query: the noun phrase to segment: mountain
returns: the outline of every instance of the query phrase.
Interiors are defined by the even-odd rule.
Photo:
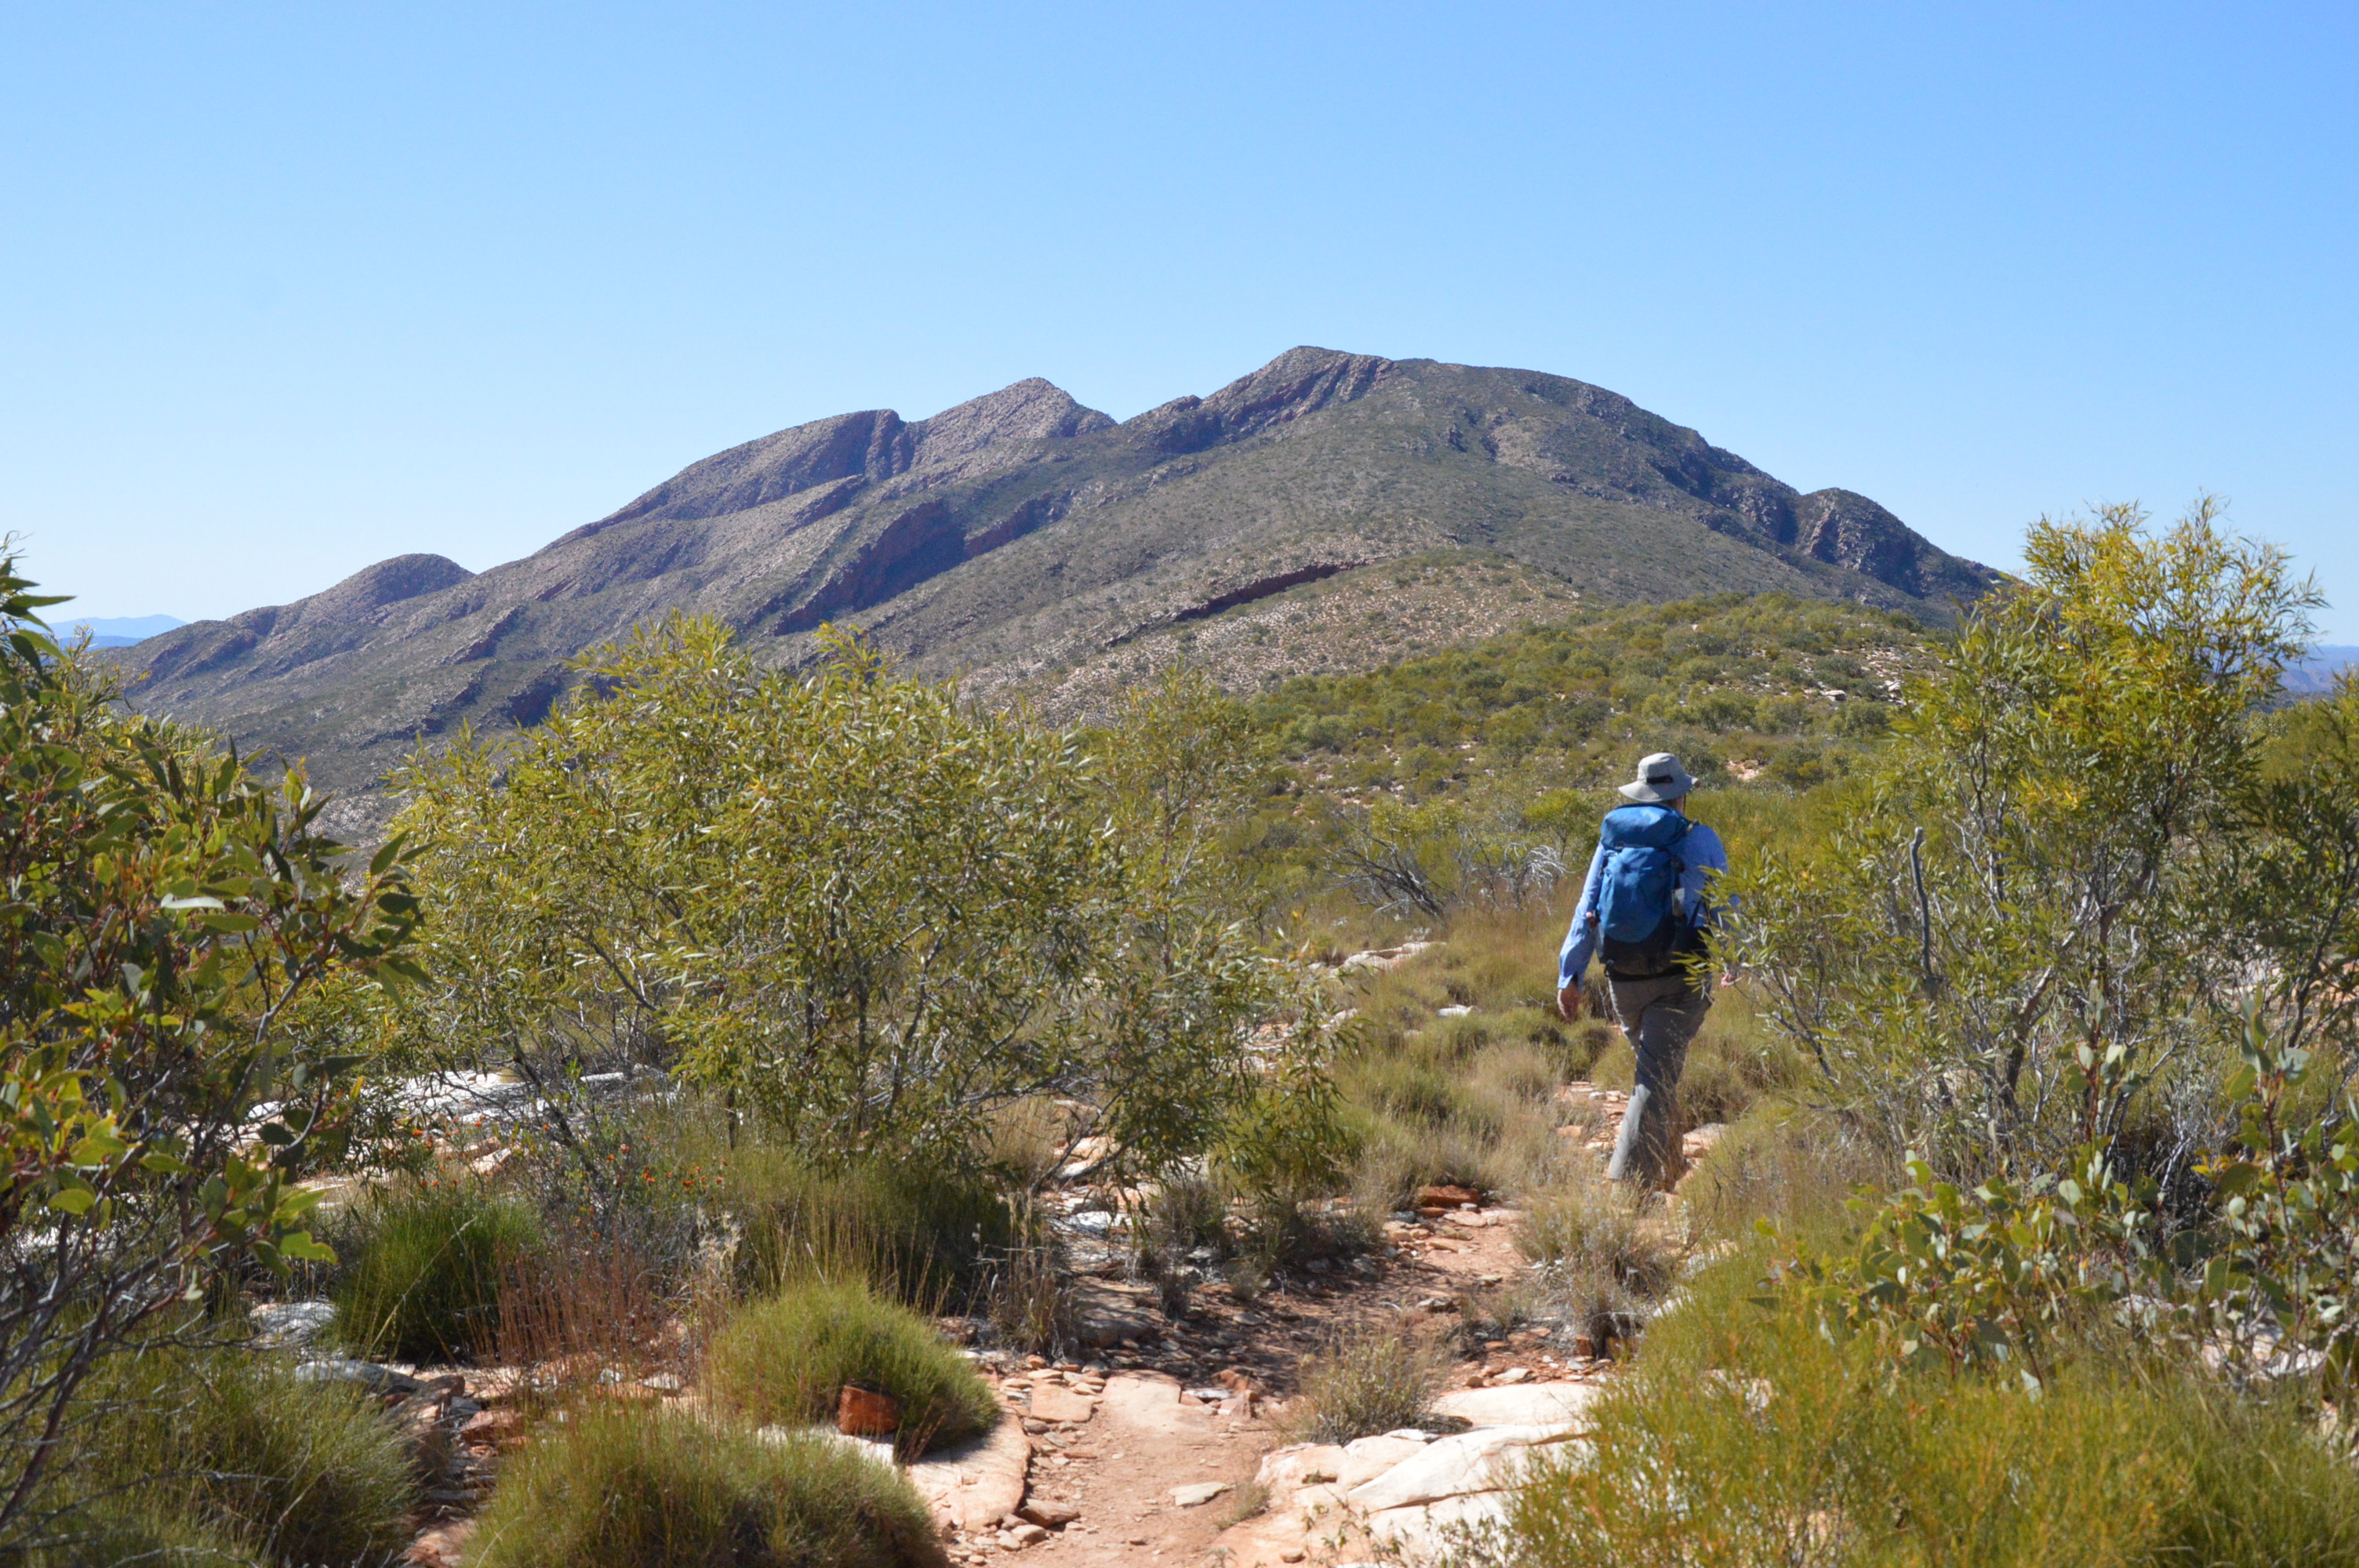
[[[2288,668],[2283,682],[2288,691],[2302,696],[2321,695],[2332,690],[2338,676],[2345,670],[2359,665],[2359,646],[2321,644],[2311,648],[2304,659]]]
[[[108,648],[130,646],[159,633],[187,624],[174,616],[159,615],[120,618],[85,618],[66,622],[54,628],[60,640],[71,642],[87,633],[91,647]]]
[[[527,557],[475,575],[439,555],[396,556],[306,600],[172,630],[113,656],[139,676],[136,706],[215,727],[245,746],[310,755],[316,778],[346,790],[369,785],[420,735],[538,721],[571,680],[565,660],[674,608],[720,616],[776,661],[806,658],[814,628],[848,622],[925,673],[964,673],[973,693],[1074,712],[1151,663],[1209,642],[1263,648],[1227,664],[1261,680],[1545,617],[1580,600],[1665,600],[1724,590],[1852,600],[1945,622],[1997,575],[1938,549],[1866,496],[1834,488],[1805,494],[1615,393],[1558,375],[1297,348],[1208,397],[1183,396],[1120,424],[1035,378],[915,422],[875,409],[801,425],[712,456]],[[1277,643],[1297,652],[1270,664],[1272,628],[1332,628]]]

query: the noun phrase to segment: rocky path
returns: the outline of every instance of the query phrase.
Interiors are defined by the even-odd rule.
[[[1285,1416],[1301,1363],[1341,1331],[1382,1322],[1419,1321],[1456,1340],[1462,1305],[1509,1282],[1525,1266],[1511,1243],[1512,1211],[1467,1207],[1387,1227],[1386,1258],[1371,1260],[1372,1276],[1341,1270],[1301,1289],[1239,1303],[1216,1292],[1184,1323],[1086,1361],[1008,1367],[996,1380],[1012,1413],[1029,1429],[1032,1451],[1022,1506],[987,1525],[968,1511],[951,1544],[954,1559],[974,1564],[1018,1552],[1049,1564],[1223,1562],[1231,1568],[1357,1560],[1388,1536],[1415,1554],[1439,1523],[1495,1507],[1516,1453],[1571,1435],[1610,1365],[1573,1354],[1565,1337],[1538,1326],[1476,1345],[1464,1345],[1436,1410],[1473,1427],[1468,1433],[1370,1438],[1343,1448],[1289,1443]]]

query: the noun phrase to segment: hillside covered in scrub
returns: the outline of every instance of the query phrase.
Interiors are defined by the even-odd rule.
[[[1078,721],[982,704],[840,629],[790,666],[718,618],[666,614],[595,650],[538,724],[409,753],[395,834],[364,858],[332,838],[303,779],[250,773],[210,736],[127,709],[111,671],[42,637],[30,583],[0,583],[0,854],[10,856],[0,1235],[0,1546],[27,1561],[636,1568],[971,1568],[1027,1553],[1048,1567],[1218,1556],[1238,1567],[1571,1568],[1589,1563],[2359,1564],[2359,685],[2287,704],[2318,599],[2285,558],[2198,509],[2166,529],[2125,508],[2032,529],[2026,574],[1944,630],[1875,607],[1781,592],[1577,607],[1371,665],[1241,685],[1174,657]],[[1558,951],[1612,787],[1654,749],[1678,750],[1703,782],[1687,805],[1730,849],[1708,951],[1661,985],[1703,1012],[1671,1094],[1674,1159],[1645,1184],[1604,1173],[1639,1087],[1625,995],[1595,970],[1559,990]]]

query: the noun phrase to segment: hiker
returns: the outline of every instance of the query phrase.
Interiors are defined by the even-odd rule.
[[[1558,1006],[1566,1018],[1575,1016],[1582,978],[1593,955],[1603,956],[1614,1012],[1636,1055],[1636,1084],[1607,1171],[1608,1179],[1657,1188],[1677,1175],[1671,1136],[1674,1098],[1687,1050],[1711,1005],[1710,989],[1693,967],[1705,947],[1712,914],[1704,899],[1709,876],[1729,868],[1724,849],[1713,828],[1687,817],[1682,806],[1695,784],[1674,753],[1660,752],[1641,759],[1635,782],[1618,787],[1629,804],[1608,812],[1560,958]]]

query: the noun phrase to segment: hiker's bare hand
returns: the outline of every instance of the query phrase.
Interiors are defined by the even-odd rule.
[[[1577,1018],[1580,998],[1580,987],[1576,985],[1560,988],[1557,994],[1556,1004],[1560,1016],[1570,1022]]]

